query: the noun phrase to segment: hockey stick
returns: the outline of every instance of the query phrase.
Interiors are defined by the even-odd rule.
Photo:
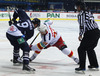
[[[11,21],[10,9],[9,5],[8,7],[7,5],[7,9],[10,21]]]
[[[34,42],[40,33],[38,33],[30,44],[29,46],[32,46],[33,42]],[[21,59],[23,56],[22,54]]]
[[[31,46],[33,43],[40,33],[39,32],[30,44]]]

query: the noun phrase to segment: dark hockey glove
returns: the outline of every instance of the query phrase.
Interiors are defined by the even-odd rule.
[[[9,25],[10,27],[13,23],[17,23],[17,21],[15,19],[11,19],[13,20],[9,21]]]
[[[10,26],[13,24],[12,21],[7,22],[9,23],[9,27]]]

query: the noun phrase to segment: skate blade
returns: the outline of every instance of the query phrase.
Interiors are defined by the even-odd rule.
[[[94,71],[99,71],[99,68],[89,68],[89,70]]]
[[[22,73],[25,74],[35,74],[35,71],[29,71],[23,70]]]
[[[13,63],[13,66],[20,66],[24,63]],[[12,59],[9,61],[13,62],[13,59]]]
[[[13,66],[22,66],[22,64],[20,63],[13,63]]]
[[[75,71],[75,73],[81,74],[85,74],[85,71]]]

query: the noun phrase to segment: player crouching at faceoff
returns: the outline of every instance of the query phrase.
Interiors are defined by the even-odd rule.
[[[11,24],[9,28],[6,33],[6,36],[10,42],[13,47],[13,64],[20,63],[21,63],[19,52],[20,48],[23,52],[23,62],[22,60],[23,66],[23,70],[27,71],[27,72],[31,71],[29,72],[34,71],[35,71],[35,69],[30,67],[29,64],[29,55],[30,49],[28,44],[27,41],[29,39],[34,35],[34,29],[39,26],[40,26],[40,20],[36,18],[35,18],[31,21],[29,17],[26,13],[26,12],[20,9],[16,9],[14,12],[13,17],[13,19],[12,19],[14,23],[12,24],[10,21]],[[16,21],[16,20],[19,16],[19,21]]]
[[[72,52],[68,47],[67,49],[67,46],[64,42],[61,36],[58,32],[54,32],[56,31],[50,27],[52,26],[49,26],[53,23],[52,22],[51,20],[46,20],[44,23],[44,25],[40,25],[40,27],[38,27],[38,29],[41,35],[42,41],[37,44],[33,46],[32,44],[31,48],[34,52],[35,51],[33,55],[31,56],[30,61],[34,60],[37,56],[42,50],[42,49],[46,49],[52,46],[54,46],[58,48],[60,50],[66,55],[71,58],[72,58],[78,65],[79,61],[73,54],[73,50]]]

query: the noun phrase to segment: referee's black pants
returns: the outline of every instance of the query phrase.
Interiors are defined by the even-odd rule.
[[[100,30],[98,29],[93,29],[95,30],[88,31],[85,33],[83,38],[78,49],[78,53],[79,57],[80,65],[79,67],[83,69],[87,68],[86,67],[86,53],[87,53],[90,65],[95,67],[99,67],[96,55],[94,48],[97,46],[98,41],[100,37]]]

